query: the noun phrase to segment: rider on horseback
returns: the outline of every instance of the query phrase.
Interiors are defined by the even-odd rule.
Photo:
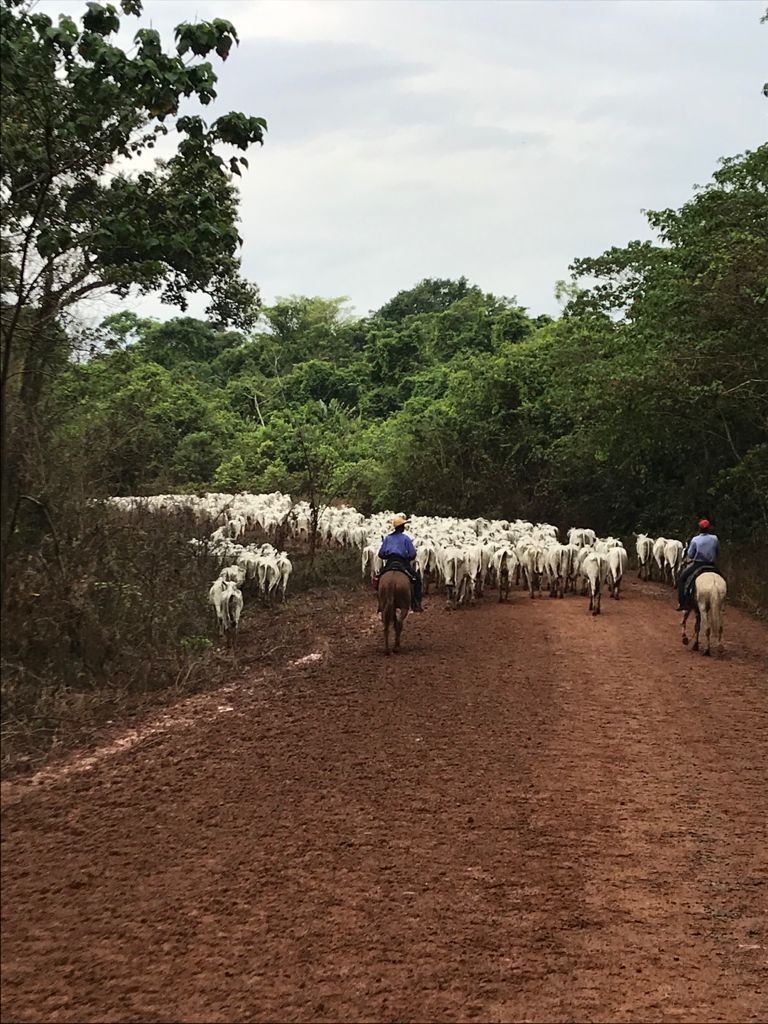
[[[402,515],[396,515],[392,521],[393,532],[384,539],[377,555],[385,562],[382,572],[393,570],[400,570],[410,577],[413,587],[412,610],[416,612],[422,612],[421,598],[422,592],[422,579],[420,571],[414,568],[411,564],[416,557],[416,551],[412,541],[405,533],[407,518]]]
[[[687,597],[686,592],[692,576],[705,566],[715,566],[719,553],[719,541],[716,535],[711,532],[711,524],[706,518],[699,521],[699,533],[689,543],[686,555],[687,564],[678,578],[678,593],[679,601],[678,612],[687,610]]]

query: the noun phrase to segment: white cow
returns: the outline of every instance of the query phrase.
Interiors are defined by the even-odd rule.
[[[279,553],[276,559],[276,563],[280,574],[278,588],[282,602],[284,603],[286,599],[286,591],[289,579],[293,569],[292,563],[287,553],[284,551]]]
[[[683,562],[684,544],[678,540],[668,539],[664,547],[664,556],[665,576],[667,569],[672,583],[675,586]]]
[[[222,569],[219,575],[219,579],[235,582],[238,587],[242,586],[246,579],[246,570],[240,564],[234,564],[226,567]]]
[[[665,576],[665,558],[664,553],[667,539],[663,537],[659,537],[653,542],[652,551],[652,559],[651,568],[654,562],[658,570],[659,580],[664,580]]]
[[[263,596],[267,603],[271,604],[274,599],[274,595],[281,580],[281,572],[277,558],[273,555],[265,555],[260,558],[258,568],[258,583]]]
[[[545,550],[541,545],[532,543],[525,548],[522,556],[521,561],[525,583],[532,599],[535,597],[535,589],[540,586],[540,582],[544,569]]]
[[[569,550],[566,545],[554,544],[545,549],[544,564],[548,579],[550,596],[564,598],[565,586],[569,568]]]
[[[580,556],[582,551],[585,551],[584,558],[589,549],[581,548],[572,544],[564,545],[564,559],[565,589],[575,593],[576,585],[576,581],[580,565]]]
[[[424,593],[428,595],[430,583],[437,581],[439,572],[438,565],[438,550],[435,544],[430,541],[416,544],[417,558],[423,579]]]
[[[589,609],[593,616],[599,615],[601,608],[601,594],[608,567],[607,556],[597,551],[592,551],[585,558],[582,564],[582,570],[588,582],[590,597]]]
[[[621,582],[628,563],[628,556],[626,550],[622,547],[613,547],[609,549],[607,557],[608,565],[608,581],[611,597],[618,600]]]
[[[511,547],[505,546],[500,548],[494,553],[491,564],[496,576],[499,595],[498,602],[508,599],[510,587],[510,575],[518,565],[517,557],[514,551]]]
[[[243,607],[243,599],[241,591],[235,582],[231,580],[217,579],[209,589],[209,600],[215,611],[219,626],[220,633],[234,644],[235,639]]]
[[[449,604],[455,609],[459,603],[466,603],[472,590],[472,582],[464,551],[456,546],[449,546],[443,550],[441,561],[441,572],[448,596]]]
[[[380,545],[368,544],[362,549],[361,565],[363,578],[367,577],[372,578],[380,571],[383,566],[383,561],[378,557],[378,552]]]
[[[653,540],[642,532],[636,536],[636,550],[638,562],[638,578],[649,579],[650,571],[651,560],[653,556]]]

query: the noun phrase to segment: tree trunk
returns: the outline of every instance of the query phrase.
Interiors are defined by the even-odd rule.
[[[42,302],[28,323],[16,318],[3,338],[3,372],[0,417],[0,458],[2,462],[2,494],[0,498],[0,602],[4,605],[6,595],[8,559],[18,516],[20,495],[31,489],[27,477],[25,458],[41,395],[47,366],[52,356],[57,306],[53,291],[53,269],[50,265],[45,276]],[[17,375],[20,381],[17,392],[11,382]]]

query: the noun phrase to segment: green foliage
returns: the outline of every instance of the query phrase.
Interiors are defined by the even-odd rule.
[[[671,515],[676,523],[715,500],[724,500],[724,481],[742,481],[742,497],[737,517],[739,531],[768,530],[768,492],[763,474],[751,470],[768,432],[768,144],[739,157],[723,160],[710,183],[679,210],[652,211],[647,216],[663,244],[637,243],[573,265],[575,274],[598,278],[597,284],[583,291],[566,307],[566,318],[586,323],[599,312],[625,317],[616,348],[595,376],[597,416],[582,432],[589,448],[603,450],[594,437],[601,424],[610,424],[605,442],[609,465],[647,475],[649,489],[641,495],[642,507],[651,506],[656,523]],[[621,408],[610,410],[611,396],[625,390]],[[620,382],[608,389],[609,372]]]
[[[206,292],[213,325],[203,334],[157,325],[151,330],[124,312],[104,329],[102,347],[123,348],[140,332],[146,338],[148,360],[168,368],[181,348],[193,362],[211,358],[240,340],[225,333],[220,325],[252,326],[258,314],[258,291],[240,276],[237,193],[232,180],[248,162],[241,154],[264,140],[266,120],[234,111],[208,122],[198,115],[179,113],[185,100],[207,107],[216,99],[217,77],[207,56],[227,58],[238,37],[232,24],[222,19],[178,26],[175,52],[165,53],[157,30],[137,28],[132,49],[123,49],[114,42],[123,16],[140,16],[140,0],[123,0],[121,7],[89,1],[79,22],[64,14],[55,21],[32,1],[4,0],[0,5],[0,87],[1,93],[0,211],[3,302],[0,317],[2,412],[2,567],[4,572],[23,492],[40,490],[40,462],[31,457],[27,440],[48,430],[42,414],[47,381],[63,367],[67,339],[60,328],[67,311],[86,296],[100,291],[126,297],[133,288],[141,294],[158,292],[163,301],[184,309],[190,292]],[[126,485],[144,473],[147,479],[159,479],[165,448],[145,438],[150,428],[123,425],[132,442],[118,447],[131,461],[118,475]],[[148,167],[149,152],[173,130],[181,139],[165,158]],[[208,473],[213,453],[193,457],[188,445],[185,453],[189,472]],[[125,386],[114,395],[116,406],[127,398]],[[130,400],[124,412],[137,412],[141,402]],[[175,416],[169,437],[183,425]],[[222,147],[236,150],[234,157],[222,154]]]
[[[97,339],[98,356],[70,370],[58,387],[62,447],[82,437],[101,478],[114,490],[213,487],[226,490],[281,489],[317,502],[343,497],[363,507],[403,507],[420,512],[545,517],[566,526],[577,520],[607,531],[637,529],[684,534],[701,513],[713,518],[724,536],[745,539],[765,532],[768,489],[768,321],[764,314],[768,284],[767,153],[766,147],[723,162],[711,182],[680,209],[650,212],[657,242],[635,242],[574,263],[572,282],[558,286],[565,305],[561,319],[531,318],[513,301],[488,295],[466,281],[421,283],[364,320],[349,317],[342,300],[290,297],[265,310],[255,334],[230,333],[214,323],[180,318],[161,324],[123,313],[109,317]]]
[[[132,285],[145,292],[162,289],[165,300],[183,307],[187,292],[203,290],[212,296],[211,313],[223,319],[249,322],[256,294],[238,278],[236,200],[229,173],[240,173],[241,158],[224,158],[217,149],[222,142],[242,151],[264,140],[265,120],[236,113],[224,114],[209,125],[198,116],[178,116],[180,102],[188,97],[208,106],[216,97],[216,77],[210,63],[183,59],[188,50],[202,58],[215,51],[224,60],[238,37],[231,23],[221,20],[178,27],[176,54],[163,53],[157,31],[139,28],[131,53],[118,48],[110,38],[121,27],[115,6],[90,3],[79,25],[63,14],[56,25],[32,4],[2,6],[2,161],[0,165],[5,251],[11,276],[8,284],[20,303],[33,305],[45,290],[45,279],[37,279],[41,261],[54,277],[49,288],[57,312],[96,288],[107,288],[124,295]],[[175,155],[153,169],[130,174],[130,164],[114,165],[143,154],[168,132],[171,117],[182,138]],[[140,4],[123,5],[126,13],[139,14]]]
[[[425,313],[433,313],[445,311],[455,302],[471,294],[482,297],[481,289],[470,284],[464,276],[455,281],[448,279],[425,279],[413,288],[402,291],[378,310],[378,316],[384,320],[400,323],[409,316]]]

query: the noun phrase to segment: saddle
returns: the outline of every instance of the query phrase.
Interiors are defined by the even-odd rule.
[[[683,597],[683,606],[687,608],[693,608],[694,604],[693,596],[695,582],[698,577],[704,573],[714,573],[724,579],[723,573],[713,565],[709,564],[702,564],[695,567],[686,581]]]
[[[403,573],[408,576],[413,584],[414,578],[414,574],[408,562],[402,559],[396,558],[389,558],[386,562],[378,574],[380,578],[385,573],[391,571],[398,571]]]

